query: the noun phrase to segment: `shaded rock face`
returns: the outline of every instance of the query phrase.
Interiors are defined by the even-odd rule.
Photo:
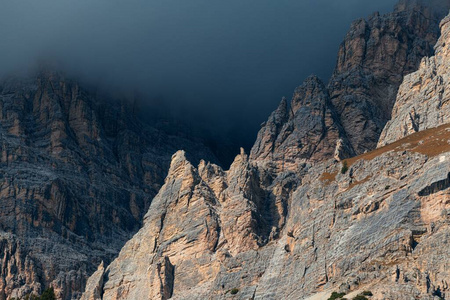
[[[109,262],[133,233],[137,231],[153,197],[162,184],[168,168],[171,154],[181,146],[191,153],[213,157],[205,148],[190,141],[167,135],[142,125],[134,116],[134,105],[127,101],[108,99],[84,89],[76,82],[66,79],[61,75],[44,71],[35,78],[7,80],[0,85],[0,174],[1,178],[0,233],[0,300],[9,297],[21,297],[30,292],[39,293],[50,285],[54,286],[58,297],[65,299],[79,298],[88,275],[92,273],[92,264],[97,265],[102,259]]]
[[[341,145],[337,157],[344,158],[352,156],[354,152],[348,143],[343,129],[329,97],[328,92],[323,83],[315,76],[311,76],[301,86],[296,89],[289,108],[287,102],[284,98],[278,108],[263,126],[251,151],[251,159],[255,161],[275,163],[280,170],[287,169],[293,169],[300,164],[308,161],[315,162],[333,157],[337,149],[337,142],[341,139]]]
[[[440,1],[400,1],[393,13],[385,15],[374,14],[367,20],[362,19],[354,22],[351,27],[339,50],[336,68],[328,86],[330,97],[349,139],[350,143],[357,154],[374,149],[386,122],[390,119],[398,88],[402,81],[404,76],[416,70],[422,58],[433,55],[433,48],[439,36],[439,22],[448,12],[450,8],[450,0]]]
[[[441,23],[442,36],[435,47],[436,53],[434,57],[423,59],[418,71],[408,75],[400,87],[397,99],[392,112],[392,120],[388,122],[381,135],[378,145],[379,147],[392,142],[415,132],[439,126],[450,122],[450,81],[448,75],[450,71],[450,52],[448,46],[450,39],[450,18],[446,17]]]

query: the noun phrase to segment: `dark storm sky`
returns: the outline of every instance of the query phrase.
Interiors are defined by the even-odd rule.
[[[0,9],[0,75],[13,71],[30,69],[37,60],[57,61],[68,72],[94,81],[100,81],[108,87],[137,91],[148,104],[173,111],[210,129],[217,128],[217,132],[231,131],[238,142],[249,146],[253,141],[260,124],[277,105],[282,96],[290,97],[294,89],[312,72],[327,81],[335,64],[337,50],[352,20],[370,15],[373,11],[390,12],[396,1],[392,0],[178,0],[117,1],[113,0],[17,0],[2,2]]]

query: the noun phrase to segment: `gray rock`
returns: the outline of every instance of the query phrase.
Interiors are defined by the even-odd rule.
[[[312,76],[296,89],[290,106],[284,98],[279,106],[262,126],[251,152],[250,158],[261,163],[275,163],[279,169],[295,169],[297,165],[308,161],[317,162],[334,157],[339,160],[375,149],[385,124],[390,120],[398,89],[404,76],[417,70],[422,58],[433,55],[433,48],[440,34],[439,22],[450,10],[450,0],[432,1],[414,1],[400,1],[393,13],[382,15],[375,13],[366,20],[361,19],[354,22],[339,49],[336,68],[326,88],[317,77]]]
[[[311,156],[300,157],[281,141],[301,141],[307,134],[297,125],[303,121],[294,118],[304,110],[325,121],[325,114],[317,113],[327,111],[327,92],[314,77],[297,91],[300,96],[292,101],[292,113],[284,100],[261,131],[250,158],[242,150],[228,171],[202,161],[197,169],[187,161],[183,151],[173,156],[168,178],[150,206],[142,228],[125,246],[119,255],[107,268],[101,299],[164,299],[170,294],[172,299],[327,299],[333,291],[344,291],[349,299],[365,291],[373,292],[371,299],[450,299],[450,122],[435,128],[425,129],[401,139],[393,137],[394,143],[359,156],[345,159],[348,171],[342,169],[343,163],[325,156],[314,162],[314,152],[298,147],[298,153],[313,153]],[[291,165],[295,167],[283,168],[283,153],[297,160]],[[170,261],[169,270],[173,273],[161,272],[161,261]],[[443,34],[439,44],[447,44],[450,35]],[[424,109],[425,118],[432,117],[436,111]],[[421,4],[420,1],[403,1],[400,5]],[[446,115],[450,106],[442,105],[440,113]],[[340,147],[329,147],[331,158]],[[316,132],[304,139],[315,141]],[[442,65],[450,58],[442,55]],[[284,129],[291,122],[293,130]],[[88,287],[84,295],[90,295],[92,292]],[[394,121],[391,130],[398,130]],[[428,63],[422,68],[434,68]],[[442,86],[445,95],[449,87]]]

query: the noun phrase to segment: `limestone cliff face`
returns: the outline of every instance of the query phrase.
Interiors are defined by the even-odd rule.
[[[171,155],[181,144],[190,152],[209,156],[206,149],[189,141],[165,135],[144,125],[134,116],[132,103],[107,98],[82,88],[77,82],[69,80],[56,73],[44,71],[32,79],[10,79],[0,84],[0,193],[1,197],[0,214],[0,298],[21,297],[30,292],[39,293],[51,284],[61,299],[79,298],[88,276],[101,260],[109,261],[138,229],[153,197],[161,186],[167,171]]]
[[[336,151],[336,147],[339,140],[344,141],[344,145],[340,146],[347,151],[340,151],[339,158],[346,158],[355,154],[348,142],[343,129],[329,97],[328,92],[323,83],[316,76],[312,76],[296,89],[290,105],[283,99],[278,108],[269,118],[260,131],[251,152],[251,159],[255,161],[275,163],[281,171],[283,168],[290,169],[295,168],[302,163],[309,161],[319,161],[333,157]]]
[[[450,82],[449,78],[450,66],[450,52],[448,46],[450,39],[450,18],[446,17],[441,23],[442,36],[436,45],[436,56],[429,58],[424,58],[418,71],[407,76],[400,87],[396,102],[393,109],[392,118],[385,127],[379,141],[378,146],[382,146],[395,141],[403,137],[412,133],[431,128],[450,122]]]
[[[273,169],[260,167],[247,159],[245,154],[239,155],[229,172],[215,165],[203,163],[196,169],[185,159],[183,152],[175,154],[165,184],[152,203],[144,221],[144,226],[125,246],[118,257],[104,270],[101,266],[91,279],[83,299],[298,299],[319,293],[325,296],[339,290],[349,294],[369,290],[375,293],[373,299],[402,299],[412,297],[433,300],[436,294],[446,299],[450,298],[449,281],[450,194],[450,143],[436,152],[428,152],[430,145],[449,135],[450,125],[446,125],[423,136],[416,134],[390,148],[383,148],[349,160],[350,170],[345,174],[340,173],[341,163],[330,161],[305,168],[300,172],[282,172],[273,177]]]
[[[173,156],[169,173],[164,185],[154,200],[144,220],[144,226],[123,248],[118,259],[114,260],[103,272],[103,277],[95,275],[89,280],[99,283],[87,285],[102,288],[101,296],[96,298],[89,288],[82,299],[167,299],[173,296],[181,296],[195,286],[210,290],[217,276],[229,259],[243,252],[254,253],[263,246],[277,238],[285,223],[287,203],[283,200],[288,198],[294,182],[288,174],[267,188],[261,186],[260,175],[255,167],[250,165],[247,156],[243,153],[237,157],[229,171],[225,172],[218,166],[202,162],[197,170],[186,159],[183,151],[179,151]]]

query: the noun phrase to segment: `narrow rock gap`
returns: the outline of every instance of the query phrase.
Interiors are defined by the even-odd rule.
[[[418,194],[420,196],[428,196],[444,190],[448,188],[450,188],[450,173],[449,171],[447,178],[443,179],[444,180],[437,181],[422,189]]]

